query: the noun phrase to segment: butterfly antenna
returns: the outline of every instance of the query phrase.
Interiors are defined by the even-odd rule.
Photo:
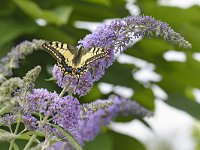
[[[77,79],[77,84],[78,86],[80,76],[79,74],[77,77],[78,81]]]
[[[65,77],[63,73],[62,78],[62,82],[64,78]]]

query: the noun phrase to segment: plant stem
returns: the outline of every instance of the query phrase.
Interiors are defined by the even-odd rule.
[[[72,96],[73,88],[70,88],[69,86],[68,91],[68,95],[71,96]]]
[[[71,81],[68,81],[68,82],[59,95],[59,97],[62,97],[64,94],[68,89],[71,83]]]
[[[14,134],[17,134],[20,124],[20,123],[22,116],[20,113],[20,110],[18,110],[19,118],[18,116],[17,124],[15,129]],[[26,102],[27,91],[25,91],[24,97],[22,102],[22,106],[24,106],[25,100]],[[15,139],[13,139],[13,141],[12,139],[9,147],[9,150],[12,150],[13,145],[15,141]]]
[[[29,148],[30,147],[37,136],[38,135],[33,135],[29,141],[26,145],[24,149],[22,150],[28,150]]]
[[[14,140],[11,140],[9,148],[9,150],[13,150],[12,149],[14,143]]]
[[[17,134],[17,132],[19,128],[21,117],[22,117],[20,113],[19,115],[19,119],[17,120],[17,124],[15,129],[14,134]]]
[[[21,113],[17,122],[16,128],[15,129],[14,134],[17,134],[17,132],[19,128],[21,117]],[[15,141],[15,139],[11,140],[10,147],[9,145],[9,150],[11,150]]]
[[[41,127],[43,127],[47,121],[48,117],[49,119],[50,113],[51,112],[47,112],[47,115],[44,117],[42,122],[41,123]]]
[[[31,146],[35,139],[36,139],[37,135],[32,135],[31,139],[29,141],[26,145],[24,149],[22,150],[28,150],[30,146]],[[41,123],[41,129],[45,124],[50,115],[49,111],[45,117],[44,117],[42,122]]]

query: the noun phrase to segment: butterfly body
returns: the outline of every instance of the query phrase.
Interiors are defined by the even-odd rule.
[[[89,69],[89,65],[96,60],[106,56],[107,54],[106,50],[102,48],[98,47],[89,48],[85,48],[82,46],[80,46],[76,47],[68,44],[55,41],[51,42],[47,42],[42,45],[43,48],[54,57],[57,61],[58,66],[60,67],[64,75],[73,75],[80,76],[84,74]]]

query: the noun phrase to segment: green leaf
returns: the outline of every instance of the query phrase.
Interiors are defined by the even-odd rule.
[[[2,132],[0,135],[0,142],[9,141],[16,139],[18,136],[18,135],[12,133],[6,132]]]
[[[85,148],[84,146],[84,150],[112,150],[112,142],[110,136],[107,134],[101,134],[97,136],[93,141],[86,143]]]
[[[31,136],[20,134],[22,135],[17,136],[16,140],[17,139],[26,140],[30,140]]]
[[[137,82],[136,82],[133,87],[135,93],[134,94],[132,98],[132,99],[136,101],[145,107],[146,107],[151,110],[154,110],[155,105],[154,102],[155,97],[153,93],[151,88],[148,88],[141,84]]]
[[[25,20],[23,22],[19,22],[11,19],[1,19],[0,24],[0,47],[4,44],[9,42],[13,40],[19,36],[24,34],[31,33],[35,32],[37,28],[36,24],[34,24]]]
[[[7,131],[2,129],[0,129],[0,133],[7,133]]]
[[[25,136],[29,136],[34,135],[41,136],[45,136],[44,133],[43,133],[40,131],[29,131],[20,135]]]
[[[0,145],[0,149],[3,150],[8,150],[9,148],[9,143],[7,142],[1,142]]]
[[[56,81],[55,77],[50,77],[52,78],[50,78],[44,80],[48,82],[51,81]]]
[[[94,84],[94,85],[89,93],[83,97],[79,97],[81,98],[79,99],[81,103],[82,102],[87,103],[92,101],[96,101],[95,100],[103,98],[103,95],[100,91],[97,85],[98,84]]]
[[[200,111],[200,104],[194,101],[193,101],[182,95],[177,93],[171,93],[167,96],[169,96],[168,100],[165,102],[172,106],[177,108],[183,110],[192,116],[198,119],[200,119],[200,115],[199,117]]]
[[[67,43],[72,44],[74,41],[73,37],[70,36],[69,33],[67,33],[60,29],[56,27],[52,26],[46,26],[41,28],[35,33],[35,37],[36,35],[39,39],[40,38],[48,40],[56,40]]]
[[[13,109],[13,105],[9,104],[11,105],[7,105],[0,109],[0,116],[1,116],[6,113],[8,113]]]
[[[23,11],[28,15],[35,19],[43,19],[50,23],[58,25],[63,25],[67,23],[72,11],[72,7],[70,6],[61,6],[57,7],[53,10],[44,10],[40,8],[37,4],[31,1],[25,0],[13,0],[14,3]]]
[[[0,16],[6,16],[12,14],[14,9],[13,5],[10,4],[10,1],[5,0],[1,0],[0,11]]]
[[[149,88],[144,87],[144,86],[137,81],[133,79],[132,75],[132,71],[135,67],[135,66],[128,64],[120,64],[116,62],[106,71],[106,73],[101,80],[103,82],[112,83],[110,84],[124,86],[130,88],[135,92],[132,98],[134,100],[138,102],[144,106],[147,107],[152,110],[154,109],[154,96],[152,90]]]
[[[119,85],[129,87],[133,87],[133,86],[135,82],[133,79],[132,75],[132,71],[135,67],[135,66],[127,64],[119,64],[118,62],[114,62],[112,66],[108,69],[106,70],[105,74],[101,80],[100,81],[114,84],[115,85]]]
[[[101,21],[105,19],[112,18],[117,18],[124,17],[130,14],[128,12],[125,8],[126,1],[122,0],[106,0],[108,1],[104,0],[92,0],[94,1],[90,0],[84,1],[80,0],[82,1],[70,1],[70,5],[72,5],[74,6],[74,10],[71,20],[72,18],[73,22],[77,20],[90,21]],[[109,6],[107,5],[105,5],[105,2],[106,3],[110,2]],[[104,3],[103,5],[97,4],[99,3]]]
[[[112,140],[113,150],[124,150],[122,149],[129,150],[146,150],[145,146],[136,139],[132,137],[125,135],[117,133],[113,131],[110,131],[109,134],[110,134],[112,138],[111,138]]]
[[[16,143],[13,143],[13,146],[14,150],[20,150],[20,149]]]
[[[54,128],[58,129],[67,139],[74,147],[76,150],[83,150],[81,146],[80,145],[72,135],[66,130],[65,130],[62,128],[56,125],[52,124],[51,124]]]
[[[111,4],[110,0],[83,0],[85,1],[93,3],[100,4],[108,6],[112,5]]]

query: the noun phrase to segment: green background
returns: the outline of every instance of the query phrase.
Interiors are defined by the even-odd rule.
[[[194,52],[199,52],[200,26],[200,7],[195,6],[185,9],[174,7],[159,6],[156,0],[138,0],[136,4],[140,7],[141,14],[152,16],[156,19],[169,23],[172,28],[183,35],[192,45],[192,49],[188,50],[171,45],[162,39],[155,38],[151,39],[144,38],[126,51],[124,53],[143,59],[156,65],[155,71],[162,76],[162,80],[156,83],[150,81],[150,86],[143,84],[132,78],[131,73],[134,70],[138,70],[137,66],[130,64],[120,64],[116,62],[106,71],[106,75],[99,81],[127,87],[133,89],[135,92],[132,98],[145,107],[153,111],[155,108],[155,97],[151,89],[151,85],[156,84],[160,86],[168,95],[167,104],[184,111],[198,120],[200,117],[200,104],[196,102],[192,93],[192,89],[196,88],[200,88],[200,63],[192,57]],[[87,30],[79,29],[74,26],[75,21],[80,21],[101,22],[105,19],[118,18],[122,18],[130,15],[128,11],[125,7],[127,1],[121,0],[47,0],[1,0],[0,5],[0,57],[4,57],[8,51],[14,46],[25,40],[39,39],[52,40],[56,40],[76,45],[76,43],[90,32]],[[51,78],[51,74],[47,72],[47,66],[53,66],[55,61],[50,55],[43,51],[36,51],[20,62],[21,69],[14,69],[14,76],[18,76],[22,77],[29,70],[38,65],[42,65],[42,72],[36,83],[36,87],[40,87],[47,88],[52,91],[61,91],[54,82],[47,82],[43,79]],[[109,131],[98,136],[94,142],[88,143],[85,149],[92,150],[92,149],[115,150],[122,150],[125,144],[127,150],[131,149],[142,150],[146,149],[142,143],[136,139]],[[183,63],[181,62],[168,62],[163,57],[163,53],[170,49],[173,49],[184,52],[187,57],[187,61]],[[108,95],[101,94],[96,82],[91,91],[84,97],[79,100],[82,102],[86,102],[101,98],[106,98]],[[46,26],[39,26],[36,22],[37,19],[44,19],[48,22]],[[134,118],[118,118],[117,121],[129,121]]]

